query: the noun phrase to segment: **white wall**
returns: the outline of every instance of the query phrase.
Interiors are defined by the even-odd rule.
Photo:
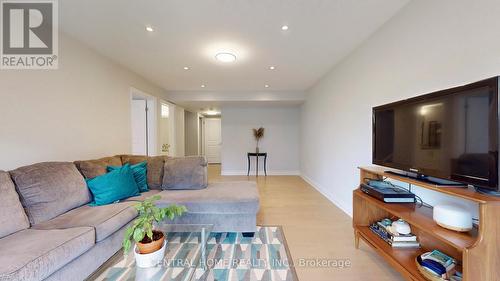
[[[319,189],[347,213],[352,214],[352,189],[357,187],[359,180],[358,166],[371,164],[371,110],[373,106],[479,80],[500,74],[500,36],[496,36],[500,26],[500,1],[440,0],[442,1],[421,0],[413,1],[353,53],[337,66],[309,91],[302,109],[301,120],[301,171],[304,177]],[[426,191],[423,198],[433,203],[445,200],[434,192]]]
[[[173,107],[174,111],[174,132],[175,144],[173,147],[173,155],[176,157],[181,157],[185,156],[185,116],[184,114],[185,110],[181,107],[176,105]]]
[[[300,108],[296,106],[294,107],[263,107],[222,107],[222,148],[221,152],[222,162],[222,175],[237,175],[242,174],[246,175],[247,169],[247,152],[255,152],[256,144],[251,128],[257,128],[261,126],[265,128],[265,133],[259,144],[260,152],[268,152],[267,166],[268,174],[299,174],[299,136]],[[252,170],[254,173],[255,167],[255,162],[252,162]]]
[[[198,129],[199,131],[198,125],[199,121],[198,120],[198,114],[185,110],[184,123],[185,121],[185,152],[186,156],[198,155]]]
[[[69,161],[131,152],[130,90],[130,86],[159,97],[163,94],[163,90],[139,76],[127,70],[71,38],[61,34],[59,41],[59,70],[0,70],[0,169],[6,170],[41,161]]]

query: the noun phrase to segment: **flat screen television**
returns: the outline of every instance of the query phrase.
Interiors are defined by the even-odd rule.
[[[499,173],[498,158],[499,124],[498,98],[499,86],[499,76],[489,79],[388,104],[373,108],[373,164],[399,169],[422,179],[433,180],[439,184],[439,179],[473,185],[479,188],[494,191],[499,191],[498,177]]]

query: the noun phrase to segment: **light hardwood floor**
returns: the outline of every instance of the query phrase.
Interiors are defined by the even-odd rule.
[[[292,257],[296,264],[306,260],[318,259],[334,261],[350,261],[350,267],[317,267],[296,265],[296,270],[300,281],[366,280],[404,280],[397,272],[390,267],[370,248],[361,241],[359,251],[354,248],[353,230],[350,217],[338,208],[307,183],[300,176],[259,176],[257,180],[255,176],[220,176],[220,165],[209,165],[209,182],[221,181],[244,180],[257,181],[261,200],[261,205],[257,220],[259,225],[282,225]]]

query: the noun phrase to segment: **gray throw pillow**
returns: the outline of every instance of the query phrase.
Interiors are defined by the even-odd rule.
[[[170,158],[165,161],[162,189],[166,190],[179,189],[202,189],[208,187],[207,166],[207,162],[205,157],[201,156],[192,156],[188,157]]]

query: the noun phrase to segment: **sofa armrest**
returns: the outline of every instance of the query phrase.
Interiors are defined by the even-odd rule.
[[[166,190],[179,189],[202,189],[208,187],[207,161],[204,156],[191,156],[187,157],[181,157],[169,158],[165,161],[164,168],[164,174],[163,178],[162,189]]]

